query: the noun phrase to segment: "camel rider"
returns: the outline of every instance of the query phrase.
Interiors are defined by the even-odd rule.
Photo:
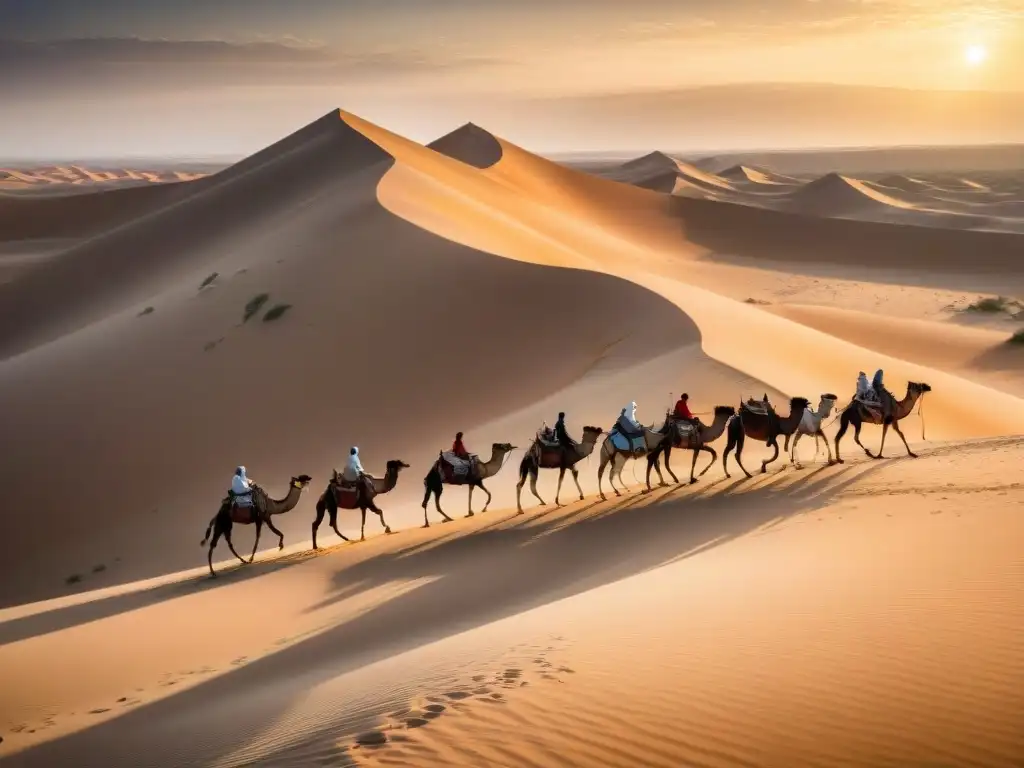
[[[463,441],[463,434],[461,431],[456,434],[452,449],[452,453],[457,457],[469,463],[471,472],[476,468],[476,456],[469,453],[465,447]]]
[[[855,399],[863,401],[871,398],[871,386],[868,382],[865,371],[860,371],[858,376]]]
[[[625,437],[632,439],[643,435],[643,428],[636,418],[636,401],[630,403],[627,407],[623,409],[616,423],[616,429]]]
[[[558,444],[567,450],[575,448],[575,442],[568,434],[565,424],[565,413],[560,411],[554,429],[554,434]]]
[[[252,497],[252,482],[246,475],[246,468],[243,466],[238,466],[235,471],[231,484],[231,495],[236,506],[243,507],[247,507],[252,506],[253,502]]]
[[[341,479],[347,483],[357,487],[361,487],[368,495],[370,491],[370,480],[361,463],[358,452],[358,447],[352,447],[345,467],[341,475]]]
[[[694,416],[690,410],[688,404],[689,394],[685,392],[681,394],[674,407],[673,414],[673,418],[677,421],[682,421],[687,422],[695,426],[699,425],[699,419]]]
[[[872,389],[874,390],[875,398],[881,400],[881,396],[884,391],[883,373],[883,369],[878,369],[874,375],[872,382]]]

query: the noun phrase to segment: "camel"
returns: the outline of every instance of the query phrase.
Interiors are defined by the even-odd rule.
[[[486,512],[492,497],[490,493],[483,484],[482,480],[495,476],[503,466],[506,456],[517,447],[507,443],[493,443],[491,458],[486,462],[478,462],[464,475],[456,474],[454,467],[443,451],[424,479],[425,493],[422,504],[424,512],[424,528],[430,527],[427,515],[427,505],[433,494],[436,508],[447,523],[453,520],[441,509],[439,501],[444,484],[469,485],[467,518],[475,515],[472,509],[472,498],[473,490],[478,487],[488,495],[482,513]]]
[[[819,452],[819,439],[825,443],[828,454],[828,465],[830,466],[836,463],[832,456],[831,448],[821,426],[823,421],[830,416],[832,411],[835,407],[837,399],[836,394],[826,393],[821,395],[817,411],[805,410],[798,427],[792,436],[792,447],[790,448],[790,435],[785,435],[784,449],[790,453],[789,460],[799,470],[802,466],[797,458],[797,444],[802,435],[813,435],[815,439],[815,461]]]
[[[288,493],[284,499],[279,500],[271,499],[262,487],[252,484],[252,507],[237,506],[231,493],[223,500],[220,508],[207,527],[201,546],[205,546],[209,539],[208,562],[211,578],[217,577],[212,565],[212,554],[222,535],[230,550],[242,564],[252,563],[259,543],[261,531],[264,524],[279,537],[279,550],[283,548],[283,534],[273,525],[272,516],[283,514],[293,509],[298,503],[302,493],[313,479],[309,475],[304,474],[290,478]],[[256,527],[256,537],[250,558],[246,562],[235,550],[231,538],[233,524],[249,525],[254,523]]]
[[[715,417],[711,425],[702,424],[696,427],[686,422],[675,421],[670,414],[667,418],[666,424],[672,423],[672,440],[665,440],[650,453],[647,458],[648,463],[646,476],[647,490],[652,490],[650,481],[651,469],[657,468],[660,476],[659,460],[662,453],[665,458],[665,467],[676,484],[680,482],[670,468],[670,458],[673,448],[688,449],[694,454],[691,469],[690,485],[696,483],[698,477],[703,476],[717,460],[717,452],[708,445],[722,435],[730,418],[735,415],[736,409],[730,406],[717,406],[714,411]],[[695,478],[694,473],[697,459],[701,451],[711,453],[711,459],[707,467]]]
[[[578,489],[580,501],[585,497],[578,481],[578,471],[574,466],[592,453],[598,438],[604,432],[600,427],[584,426],[582,442],[575,443],[573,448],[569,449],[555,443],[542,442],[539,437],[535,441],[520,463],[519,472],[520,479],[516,486],[518,514],[524,514],[521,504],[521,491],[529,475],[530,481],[530,490],[543,507],[547,505],[537,491],[536,485],[540,468],[559,469],[559,476],[555,499],[556,506],[562,506],[559,501],[560,489],[567,469],[571,474]]]
[[[618,475],[619,481],[625,490],[626,485],[621,476],[622,470],[627,460],[631,458],[637,459],[647,455],[665,440],[668,435],[664,432],[655,430],[651,427],[642,427],[642,447],[635,447],[636,436],[628,441],[633,450],[625,450],[617,446],[613,441],[613,436],[619,433],[610,433],[602,444],[600,454],[600,462],[598,470],[598,489],[602,500],[608,500],[602,489],[602,477],[606,466],[611,462],[611,467],[609,471],[609,482],[617,497],[622,495],[615,486],[614,475]],[[660,468],[656,466],[660,482],[664,484]],[[622,462],[618,463],[621,456]],[[620,439],[624,436],[619,435]]]
[[[887,430],[891,425],[903,442],[909,456],[913,458],[918,457],[910,448],[897,422],[907,417],[921,398],[932,389],[927,383],[908,382],[907,393],[902,400],[896,401],[893,395],[886,390],[881,393],[878,407],[853,399],[840,415],[840,427],[835,437],[835,458],[837,463],[846,463],[840,457],[839,443],[852,423],[854,429],[854,440],[870,458],[881,459]],[[862,424],[881,424],[883,429],[878,455],[873,455],[861,442],[859,437]]]
[[[385,476],[381,478],[370,476],[372,494],[366,499],[362,488],[341,484],[339,475],[335,469],[327,487],[318,500],[316,506],[316,517],[312,525],[312,549],[317,550],[317,531],[326,513],[329,517],[329,525],[341,539],[350,540],[337,529],[337,515],[339,509],[361,509],[361,541],[365,541],[365,524],[367,508],[378,515],[386,534],[390,534],[391,530],[384,519],[383,511],[376,506],[373,501],[376,496],[387,493],[396,487],[400,470],[410,466],[400,460],[395,459],[387,462]]]
[[[728,441],[723,456],[723,468],[727,478],[732,476],[728,473],[727,462],[729,454],[735,448],[736,453],[735,460],[748,479],[753,476],[742,465],[741,456],[746,437],[765,441],[766,445],[774,448],[774,454],[769,460],[762,461],[761,474],[765,473],[768,465],[778,458],[780,451],[777,441],[779,435],[791,435],[798,427],[809,402],[806,398],[799,397],[791,398],[789,416],[779,417],[765,395],[762,401],[749,400],[741,404],[739,412],[729,420],[727,428]]]

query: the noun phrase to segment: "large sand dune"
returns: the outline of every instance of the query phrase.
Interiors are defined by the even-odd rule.
[[[7,549],[0,586],[0,765],[48,766],[77,760],[109,766],[374,765],[877,765],[919,763],[1010,765],[1024,757],[1018,722],[1024,711],[1024,657],[1013,596],[1021,590],[1018,466],[1024,431],[1024,372],[1019,348],[991,329],[958,328],[948,336],[934,320],[887,322],[874,315],[785,302],[763,306],[733,296],[753,267],[736,267],[719,287],[710,268],[723,256],[857,269],[872,264],[1013,282],[1019,256],[1018,236],[843,219],[669,194],[570,170],[470,124],[424,147],[346,112],[333,112],[264,151],[100,232],[0,285],[0,432],[15,449],[0,467]],[[720,460],[695,489],[595,499],[597,455],[581,465],[582,502],[567,478],[564,510],[540,509],[526,492],[526,516],[511,516],[517,465],[535,429],[565,409],[573,433],[587,423],[607,427],[631,399],[648,424],[685,388],[698,412],[766,393],[779,404],[794,395],[851,394],[857,371],[877,368],[900,395],[908,380],[929,382],[926,442],[913,415],[903,429],[921,459],[869,462],[847,437],[844,466],[742,479],[723,480]],[[275,495],[299,472],[316,477],[308,498],[279,521],[290,547],[206,582],[199,539],[238,462]],[[375,473],[392,457],[413,465],[381,503],[395,534],[309,556],[307,538],[316,494],[354,443]],[[493,441],[521,447],[488,486],[495,498],[485,516],[417,532],[422,476],[458,429],[485,458]],[[730,182],[668,157],[688,183],[739,195]],[[448,488],[441,501],[452,516],[465,511],[466,489]],[[543,472],[540,492],[551,502],[556,472]],[[235,545],[246,553],[254,531],[239,527]],[[746,465],[755,469],[765,449],[748,444]],[[343,512],[342,531],[358,531],[358,515]],[[674,471],[684,478],[690,456],[674,454]],[[267,301],[246,320],[245,306],[264,293]],[[279,303],[290,307],[270,323],[264,313]],[[886,455],[905,454],[893,434]],[[877,446],[877,426],[862,435]]]

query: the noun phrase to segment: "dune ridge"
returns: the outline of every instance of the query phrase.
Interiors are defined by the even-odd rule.
[[[1006,380],[974,378],[996,337],[990,329],[962,328],[945,336],[934,322],[886,324],[868,312],[742,302],[701,283],[690,273],[724,255],[935,269],[1013,277],[1018,250],[1016,236],[838,219],[664,193],[566,168],[470,123],[425,147],[340,109],[208,180],[185,198],[109,230],[0,287],[0,309],[21,312],[0,337],[0,432],[20,448],[1,468],[9,549],[0,586],[0,720],[2,765],[50,766],[83,754],[109,765],[454,765],[903,764],[1012,765],[1024,755],[1017,714],[1024,711],[1024,652],[1013,598],[1021,589],[1018,465],[1024,448],[1024,404],[1011,360],[997,362]],[[842,467],[774,471],[751,480],[722,478],[721,457],[698,486],[596,499],[596,453],[581,468],[582,501],[567,477],[559,510],[524,495],[525,516],[512,514],[517,465],[536,428],[565,409],[573,434],[585,424],[608,426],[631,399],[652,424],[684,389],[700,414],[765,392],[779,405],[792,396],[851,395],[857,370],[879,367],[898,396],[908,380],[929,382],[927,441],[913,415],[903,427],[919,459],[870,462],[847,437]],[[279,554],[266,530],[258,563],[201,582],[199,536],[239,461],[275,496],[294,473],[313,474],[311,495],[279,521],[290,548]],[[413,465],[380,503],[397,534],[385,537],[371,514],[369,541],[310,554],[305,543],[315,496],[354,443],[372,472],[394,457]],[[488,484],[494,498],[487,515],[419,530],[422,477],[457,429],[486,460],[491,442],[510,441],[520,450]],[[466,513],[466,490],[452,487],[441,498],[453,518]],[[61,311],[27,310],[48,279]],[[543,471],[540,491],[551,502],[557,472]],[[747,445],[745,464],[755,469],[764,446]],[[690,456],[673,455],[675,472],[685,479]],[[247,555],[253,532],[240,528],[237,548]],[[343,512],[342,530],[352,535],[359,516]],[[281,302],[290,310],[270,323],[265,312]],[[265,303],[248,319],[245,307],[265,293]],[[875,448],[880,429],[866,426],[864,437]],[[666,155],[694,183],[707,181]],[[87,265],[107,279],[79,280]],[[894,434],[886,456],[905,455]],[[338,541],[321,526],[321,545]]]

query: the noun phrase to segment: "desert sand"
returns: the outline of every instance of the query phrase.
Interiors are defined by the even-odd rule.
[[[0,592],[0,764],[16,766],[336,765],[571,766],[1019,765],[1024,758],[1024,634],[1020,461],[1024,456],[1024,345],[1008,343],[1020,324],[1022,284],[1014,217],[995,214],[991,178],[943,184],[913,175],[870,181],[836,173],[815,181],[745,163],[717,173],[660,152],[594,175],[554,163],[470,124],[424,147],[346,112],[335,111],[248,159],[199,180],[64,195],[0,197],[0,430],[10,447],[1,466],[6,544]],[[846,437],[842,465],[828,466],[801,442],[802,470],[780,458],[765,475],[724,477],[721,459],[697,482],[640,493],[644,462],[626,465],[624,494],[597,497],[597,453],[581,464],[582,501],[568,478],[554,507],[555,471],[541,470],[542,506],[524,489],[524,515],[515,514],[517,467],[537,428],[565,409],[572,434],[591,424],[607,429],[630,400],[649,425],[686,389],[697,413],[766,393],[785,413],[789,396],[850,398],[858,371],[881,367],[898,397],[911,380],[931,384],[925,407],[902,422],[914,459],[890,430],[883,461],[872,461]],[[284,551],[265,529],[255,564],[239,567],[218,547],[218,579],[208,579],[200,539],[239,462],[275,497],[302,472],[315,478],[299,507],[275,520],[286,536]],[[323,525],[317,554],[308,543],[315,499],[354,444],[374,474],[395,457],[411,465],[380,503],[393,535],[371,513],[366,542],[342,543]],[[494,442],[518,446],[466,519],[467,490],[448,486],[440,501],[456,522],[422,528],[422,478],[457,430],[486,459]],[[748,441],[744,464],[754,471],[769,451]],[[341,532],[358,539],[359,513],[341,512]],[[254,529],[237,526],[235,546],[247,555]],[[673,453],[673,471],[685,482],[689,453]],[[862,439],[876,449],[881,429],[865,425]]]

